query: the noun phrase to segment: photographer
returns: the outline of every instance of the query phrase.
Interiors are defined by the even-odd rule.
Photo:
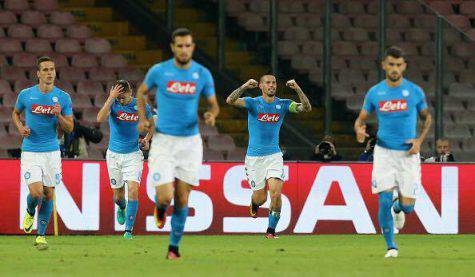
[[[431,157],[424,160],[426,162],[455,162],[454,155],[450,152],[451,148],[449,140],[446,138],[441,138],[436,141],[436,155]]]
[[[70,133],[65,133],[63,142],[61,145],[61,156],[64,158],[87,158],[86,142],[98,143],[102,140],[103,136],[102,132],[100,130],[80,125],[78,121],[74,120],[74,130]]]
[[[321,142],[314,148],[314,152],[311,160],[325,162],[335,161],[339,161],[343,158],[336,152],[335,142],[334,138],[330,136],[325,136]]]
[[[374,147],[375,147],[377,140],[377,138],[373,136],[368,141],[364,152],[360,155],[359,160],[359,161],[363,161],[372,162],[373,160]]]

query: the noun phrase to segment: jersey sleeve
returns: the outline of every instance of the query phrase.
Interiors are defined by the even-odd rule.
[[[420,112],[428,108],[427,101],[425,95],[425,94],[422,88],[418,87],[415,89],[417,90],[418,100],[416,106],[418,112]]]
[[[149,105],[147,103],[146,105],[146,118],[148,119],[152,118],[153,114],[152,113]]]
[[[363,105],[363,109],[367,111],[368,113],[372,113],[375,109],[375,106],[373,102],[373,95],[370,90],[366,95],[364,101]]]
[[[149,69],[145,77],[144,82],[147,86],[148,89],[150,90],[155,87],[160,76],[160,65],[158,64],[159,65],[155,65]]]
[[[251,97],[244,97],[243,99],[245,103],[245,108],[249,110],[253,110],[254,104],[254,99]]]
[[[24,91],[21,91],[18,96],[17,99],[15,106],[15,109],[19,111],[20,112],[21,112],[25,109],[24,96]]]
[[[283,110],[287,113],[292,112],[291,109],[291,107],[292,103],[296,103],[292,100],[288,99],[284,99],[283,102]]]
[[[206,98],[209,98],[211,96],[215,95],[215,90],[214,81],[212,76],[209,70],[205,69],[203,72],[203,76],[202,77],[204,81],[203,94]]]
[[[73,114],[72,105],[72,101],[70,95],[66,93],[64,99],[64,103],[62,108],[61,106],[61,114],[64,116],[70,116]]]

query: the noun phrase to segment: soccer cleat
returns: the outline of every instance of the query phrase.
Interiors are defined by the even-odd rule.
[[[385,255],[384,257],[387,258],[397,258],[398,256],[398,250],[396,249],[389,249]]]
[[[48,247],[48,245],[46,241],[45,236],[37,236],[34,245],[39,250],[46,250]]]
[[[249,215],[254,218],[257,218],[257,214],[259,207],[260,206],[254,205],[252,202],[249,207]]]
[[[270,239],[278,239],[279,237],[278,235],[270,233],[266,233],[265,238]]]
[[[126,239],[128,240],[133,239],[133,236],[131,232],[127,231],[126,231],[123,236],[125,240]]]
[[[181,257],[177,246],[171,246],[170,244],[168,251],[168,255],[167,253],[166,259],[171,260],[179,260]]]
[[[117,214],[117,220],[120,225],[123,225],[125,222],[125,209],[120,209],[119,207]]]
[[[160,217],[159,212],[157,207],[155,207],[154,211],[154,215],[156,226],[160,229],[162,229],[164,227],[166,220],[166,213],[164,213],[162,217]]]
[[[401,211],[398,213],[395,212],[393,208],[391,208],[391,213],[393,217],[394,225],[396,229],[400,230],[404,227],[405,221],[405,213]]]
[[[23,221],[23,228],[25,233],[31,233],[34,221],[34,215],[32,216],[27,211]]]

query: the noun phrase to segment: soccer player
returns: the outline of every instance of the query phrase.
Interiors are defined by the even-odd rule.
[[[117,220],[120,225],[125,224],[125,229],[124,238],[129,239],[133,239],[132,232],[138,208],[138,193],[143,167],[143,153],[139,148],[139,144],[143,150],[148,150],[149,146],[149,142],[153,134],[153,128],[150,128],[145,138],[139,140],[138,121],[139,123],[137,100],[132,97],[132,90],[129,82],[124,80],[120,80],[111,88],[109,96],[97,116],[97,122],[103,122],[108,118],[110,129],[110,135],[109,146],[106,155],[106,159],[110,181],[110,184],[114,194],[114,201],[119,208],[117,214]],[[148,105],[146,107],[146,117],[150,125],[154,125],[152,114]],[[125,187],[126,183],[128,190],[128,204],[125,199]]]
[[[311,104],[297,83],[293,80],[288,81],[286,85],[297,92],[301,103],[297,103],[288,99],[281,99],[275,96],[277,87],[276,78],[272,75],[265,75],[261,77],[259,84],[256,80],[251,79],[230,94],[226,101],[228,104],[248,109],[248,115],[249,141],[247,152],[245,159],[245,166],[247,178],[253,192],[249,210],[250,216],[256,218],[259,206],[265,203],[267,199],[267,192],[269,189],[271,202],[269,212],[269,222],[265,238],[278,238],[274,231],[280,218],[281,206],[281,192],[284,182],[284,171],[282,151],[279,147],[279,134],[285,115],[289,112],[295,113],[311,111]],[[252,98],[248,97],[240,98],[244,91],[250,89],[257,87],[262,91],[262,96]]]
[[[156,206],[154,212],[157,228],[163,228],[165,222],[167,209],[171,204],[172,199],[174,199],[174,207],[171,222],[170,242],[167,257],[169,259],[180,259],[179,244],[183,234],[188,211],[188,198],[193,186],[199,186],[199,171],[201,166],[203,153],[202,141],[199,133],[197,113],[200,95],[203,94],[209,105],[208,111],[204,113],[204,118],[207,125],[214,126],[215,120],[219,113],[219,107],[215,94],[214,83],[210,71],[192,59],[195,46],[191,32],[183,27],[174,31],[172,35],[171,49],[173,53],[173,58],[155,65],[148,71],[144,81],[139,88],[137,95],[140,104],[139,109],[140,120],[139,129],[147,129],[151,127],[145,117],[145,97],[150,89],[157,88],[156,101],[158,118],[149,156],[149,175],[156,192]]]
[[[73,121],[72,104],[69,94],[54,86],[56,74],[54,61],[48,57],[42,57],[37,60],[37,76],[39,80],[38,85],[22,90],[19,94],[12,115],[13,122],[23,138],[21,160],[21,175],[30,190],[27,199],[27,209],[23,223],[24,232],[31,233],[34,220],[36,206],[40,205],[38,216],[38,229],[35,244],[40,251],[48,248],[45,236],[46,229],[53,209],[53,203],[54,187],[62,183],[61,157],[57,130],[58,126],[63,132],[72,132],[74,125]],[[20,115],[25,111],[25,124],[21,122]]]
[[[386,258],[398,257],[398,250],[394,240],[394,227],[401,230],[405,221],[405,215],[413,212],[418,190],[421,185],[420,148],[430,128],[431,120],[423,90],[415,84],[404,78],[403,74],[407,67],[405,55],[400,48],[393,46],[386,51],[382,66],[386,73],[386,78],[370,89],[367,94],[361,111],[354,125],[357,141],[361,143],[368,137],[365,123],[370,113],[375,112],[377,117],[379,127],[377,135],[377,144],[374,151],[372,178],[372,193],[378,194],[379,200],[378,218],[387,246]],[[417,127],[418,115],[424,122],[422,130],[418,138],[416,131]],[[398,197],[393,200],[393,191],[397,192]]]

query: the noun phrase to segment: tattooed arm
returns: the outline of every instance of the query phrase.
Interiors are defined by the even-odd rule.
[[[241,98],[240,97],[245,90],[250,89],[257,87],[258,83],[255,79],[250,79],[244,84],[240,87],[233,91],[227,98],[226,102],[231,105],[233,105],[239,107],[245,107],[245,101]]]

